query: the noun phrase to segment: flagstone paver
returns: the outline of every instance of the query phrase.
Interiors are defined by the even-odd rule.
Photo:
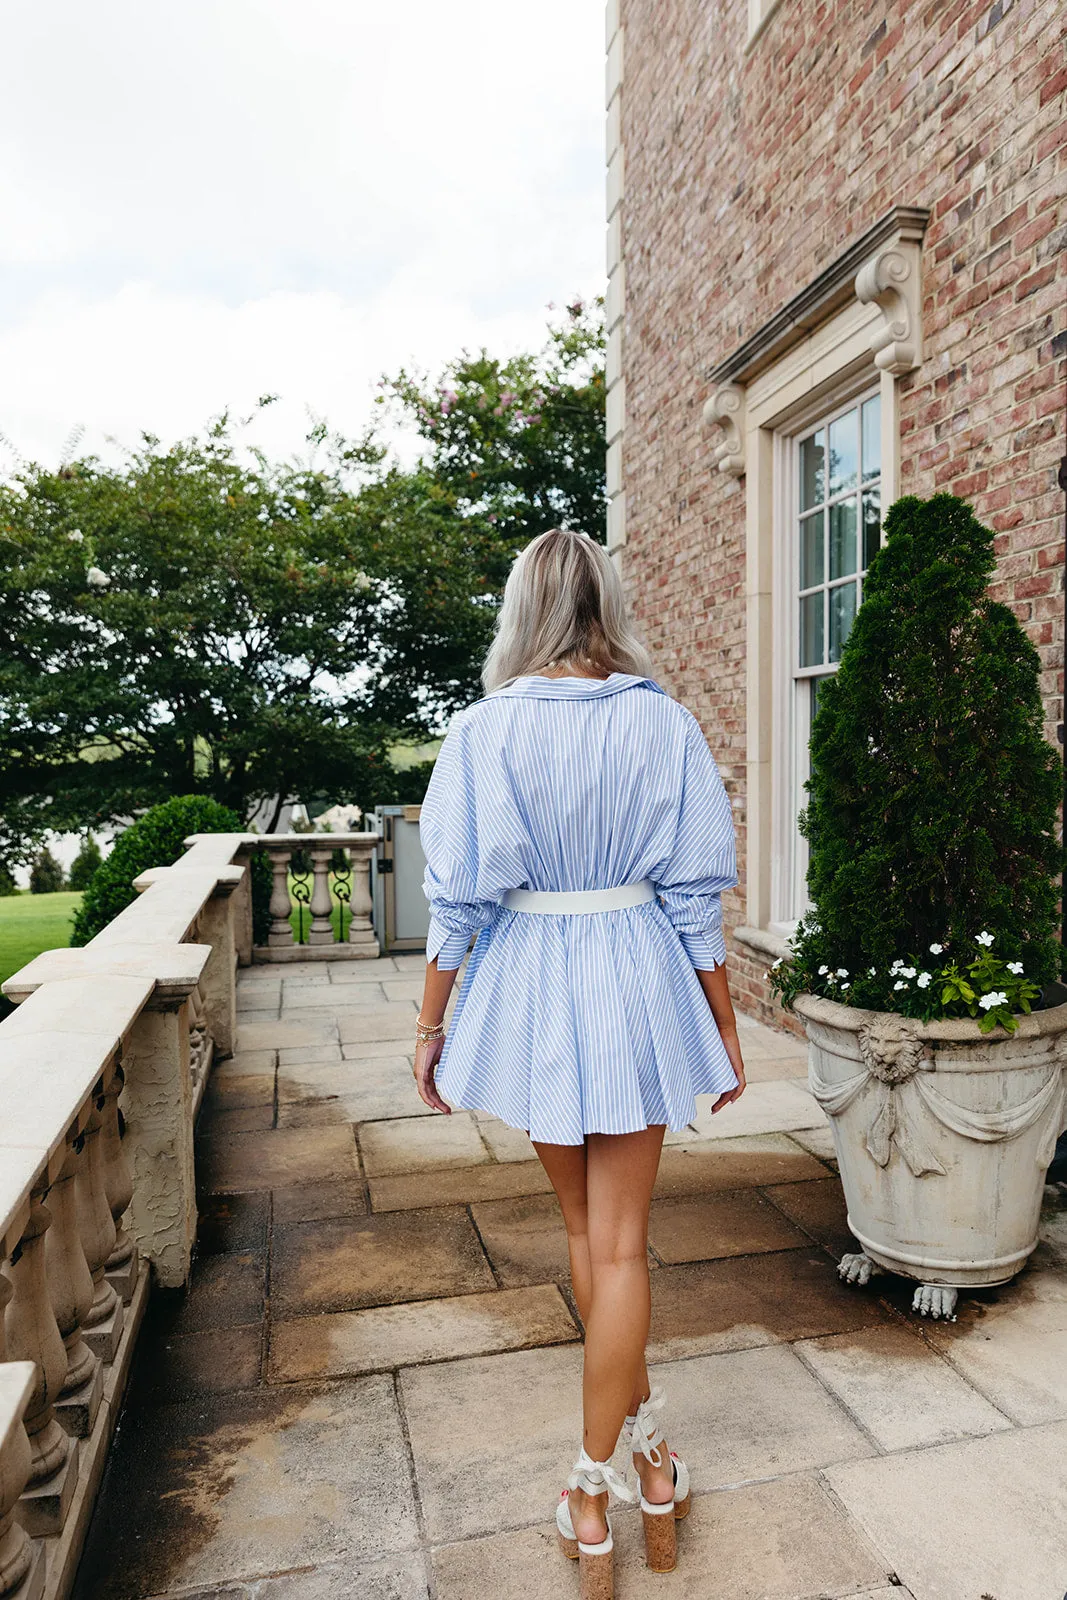
[[[369,1216],[334,1218],[275,1228],[271,1284],[272,1307],[285,1316],[363,1307],[492,1289],[495,1280],[475,1229],[465,1209],[459,1206]]]
[[[557,1555],[550,1514],[579,1441],[581,1349],[560,1210],[526,1136],[483,1114],[435,1118],[415,1095],[410,1051],[424,960],[414,953],[372,962],[313,962],[241,973],[238,1054],[216,1066],[204,1097],[196,1151],[201,1224],[193,1283],[184,1296],[155,1296],[145,1321],[123,1419],[74,1598],[78,1600],[553,1600],[577,1595],[577,1576]],[[676,1573],[653,1580],[662,1600],[800,1600],[861,1594],[869,1600],[1060,1600],[1067,1571],[1061,1530],[1067,1521],[1067,1202],[1050,1189],[1041,1251],[1014,1285],[961,1298],[957,1325],[920,1325],[906,1315],[911,1286],[886,1277],[859,1291],[839,1282],[834,1259],[852,1245],[828,1126],[804,1085],[804,1042],[740,1017],[751,1085],[740,1104],[714,1116],[702,1099],[693,1126],[668,1136],[651,1211],[654,1377],[669,1394],[671,1438],[694,1466],[694,1499]],[[617,1600],[649,1594],[638,1516],[618,1510]]]
[[[580,1332],[557,1288],[542,1286],[474,1294],[280,1321],[273,1328],[268,1375],[279,1381],[331,1375],[356,1374],[501,1351],[576,1341]]]

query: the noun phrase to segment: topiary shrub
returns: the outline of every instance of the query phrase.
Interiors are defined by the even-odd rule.
[[[83,891],[87,889],[95,873],[101,865],[103,858],[99,846],[91,833],[87,833],[71,866],[68,880],[69,888],[74,891]]]
[[[137,897],[132,885],[135,878],[148,868],[171,865],[185,852],[184,838],[193,833],[244,832],[238,814],[207,797],[191,795],[172,799],[154,807],[117,837],[111,852],[93,876],[74,920],[71,945],[84,945]]]
[[[787,1005],[801,991],[916,1017],[977,1015],[984,1030],[999,1022],[1008,1027],[1060,968],[1061,949],[1055,935],[1063,851],[1055,836],[1063,775],[1058,755],[1044,737],[1038,654],[1012,612],[984,592],[994,566],[993,537],[961,499],[943,493],[925,501],[909,496],[893,504],[837,673],[822,684],[811,739],[812,770],[801,828],[811,844],[808,882],[812,904],[792,940],[792,957],[775,964],[771,982]]]

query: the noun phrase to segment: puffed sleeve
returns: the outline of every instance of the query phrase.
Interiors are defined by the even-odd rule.
[[[437,757],[420,813],[420,838],[426,862],[423,886],[431,911],[426,954],[427,962],[437,958],[438,970],[454,970],[462,964],[473,934],[493,921],[498,909],[497,901],[478,897],[478,834],[475,803],[475,787],[461,725],[457,721],[449,731]]]
[[[696,970],[711,970],[727,960],[722,924],[721,891],[737,884],[735,829],[730,804],[716,763],[697,720],[688,713],[676,831],[671,853],[652,875],[665,910]]]

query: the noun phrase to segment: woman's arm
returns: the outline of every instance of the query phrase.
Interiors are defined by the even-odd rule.
[[[433,1027],[443,1023],[448,1001],[459,968],[439,970],[437,958],[427,963],[423,999],[419,1014],[419,1021],[426,1026]],[[432,1109],[451,1115],[451,1109],[437,1092],[434,1080],[435,1069],[443,1048],[443,1036],[417,1044],[414,1060],[414,1073],[420,1098]]]
[[[734,1010],[729,992],[725,962],[710,970],[696,969],[696,975],[701,984],[738,1082],[735,1088],[719,1095],[712,1108],[713,1114],[727,1105],[739,1099],[746,1085],[745,1075]]]

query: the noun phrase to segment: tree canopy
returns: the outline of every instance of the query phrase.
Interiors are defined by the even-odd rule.
[[[262,800],[325,799],[363,805],[419,797],[404,788],[426,781],[424,772],[398,773],[390,749],[438,735],[450,714],[479,694],[478,675],[509,563],[532,534],[563,521],[599,533],[604,495],[602,332],[599,307],[574,302],[539,353],[501,361],[484,352],[452,362],[436,385],[405,373],[383,383],[381,398],[413,422],[426,447],[413,466],[391,459],[371,435],[349,442],[314,424],[306,461],[277,463],[246,447],[240,426],[224,414],[201,436],[168,447],[149,435],[116,466],[89,457],[54,469],[26,463],[0,489],[0,863],[28,860],[43,828],[82,829],[129,817],[174,795],[202,794],[246,817]]]

